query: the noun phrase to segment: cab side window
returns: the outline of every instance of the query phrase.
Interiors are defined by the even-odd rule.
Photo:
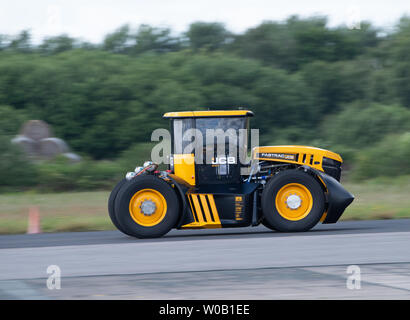
[[[185,136],[184,138],[184,134],[185,134],[187,130],[195,128],[194,127],[194,123],[193,118],[187,118],[183,119],[177,119],[173,120],[174,141],[173,146],[173,153],[178,154],[182,154],[187,146],[192,142],[192,138]]]

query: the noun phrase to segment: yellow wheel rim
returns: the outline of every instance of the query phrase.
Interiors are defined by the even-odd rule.
[[[306,217],[310,212],[312,208],[313,204],[313,198],[310,191],[303,185],[298,183],[290,183],[282,187],[278,192],[275,200],[276,208],[280,215],[285,219],[295,221],[300,220]]]
[[[133,195],[130,201],[129,206],[129,211],[131,216],[134,221],[140,225],[148,227],[156,225],[161,222],[164,218],[166,214],[167,210],[167,204],[165,199],[161,193],[155,190],[151,189],[142,189]]]

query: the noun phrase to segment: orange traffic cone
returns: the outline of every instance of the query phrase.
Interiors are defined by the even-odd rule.
[[[40,220],[39,210],[37,206],[31,206],[29,209],[29,216],[27,232],[29,234],[34,234],[41,233]]]

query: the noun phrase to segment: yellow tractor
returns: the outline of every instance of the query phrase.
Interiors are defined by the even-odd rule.
[[[163,117],[171,120],[171,152],[168,170],[159,171],[156,163],[148,160],[142,167],[138,167],[115,186],[110,195],[108,204],[109,214],[114,225],[125,234],[140,238],[161,237],[173,228],[180,229],[227,228],[254,226],[262,224],[271,229],[282,232],[293,232],[308,231],[318,223],[336,223],[354,197],[340,185],[342,157],[335,152],[307,146],[268,146],[254,147],[251,151],[251,159],[246,163],[240,160],[248,155],[249,119],[254,114],[247,110],[222,110],[218,111],[187,111],[166,113]],[[193,141],[184,138],[189,130],[204,137],[215,128],[229,133],[221,138],[218,134],[195,150],[195,152],[187,151],[187,145]],[[242,136],[242,140],[237,138],[240,132],[246,132]]]

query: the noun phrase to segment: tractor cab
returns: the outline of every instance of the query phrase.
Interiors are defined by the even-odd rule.
[[[187,183],[192,186],[227,184],[237,184],[241,182],[241,167],[246,165],[246,160],[248,145],[249,117],[253,116],[253,112],[246,110],[234,110],[232,111],[210,111],[176,112],[165,113],[164,118],[171,118],[171,144],[170,169]]]

